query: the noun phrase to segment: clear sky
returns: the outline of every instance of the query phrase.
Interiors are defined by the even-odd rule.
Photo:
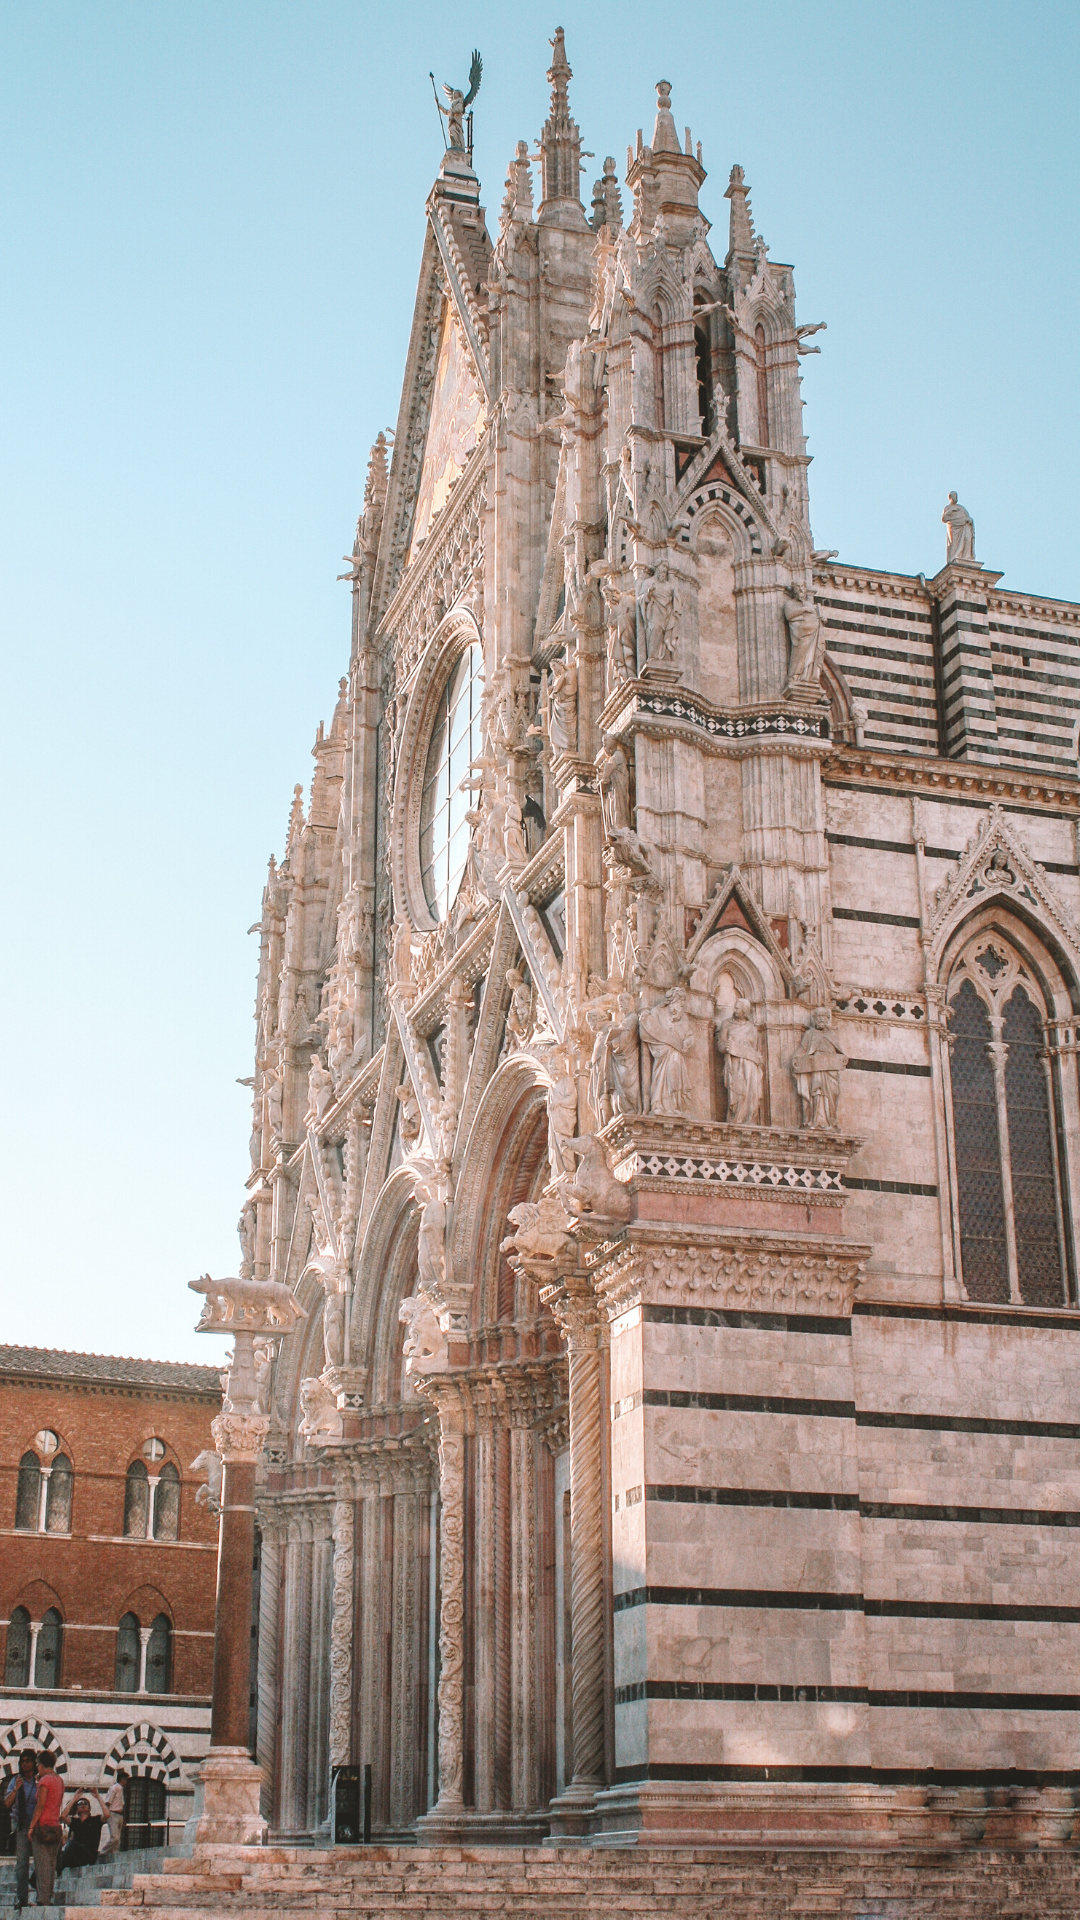
[[[310,745],[348,661],[348,591],[334,582],[360,506],[369,442],[395,420],[422,237],[424,199],[442,153],[428,73],[461,83],[474,42],[485,56],[475,154],[493,227],[516,139],[535,140],[546,112],[548,36],[563,23],[589,174],[652,125],[657,78],[671,80],[676,123],[700,138],[709,177],[701,196],[723,258],[729,165],[741,161],[772,257],[794,263],[801,321],[827,320],[821,356],[803,361],[815,540],[855,563],[934,573],[945,558],[941,508],[951,487],[976,518],[978,556],[1016,587],[1077,599],[1077,102],[1080,11],[1072,1],[788,5],[787,0],[537,5],[360,4],[343,0],[8,0],[0,15],[0,435],[0,622],[4,788],[2,1341],[212,1361],[224,1343],[192,1335],[198,1303],[184,1283],[202,1271],[234,1272],[247,1152],[256,943],[244,932],[257,917],[267,855],[280,854],[293,782],[311,778]]]

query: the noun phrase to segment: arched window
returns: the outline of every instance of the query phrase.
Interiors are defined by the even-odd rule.
[[[166,1614],[159,1614],[153,1621],[146,1654],[145,1687],[149,1693],[170,1693],[172,1681],[172,1633],[171,1624]]]
[[[25,1688],[29,1685],[31,1640],[30,1617],[26,1607],[17,1606],[12,1609],[7,1630],[4,1677],[4,1685],[9,1688]]]
[[[35,1453],[28,1451],[21,1457],[18,1475],[15,1525],[18,1530],[37,1531],[39,1524],[41,1473],[40,1461]]]
[[[962,1280],[970,1299],[1057,1307],[1064,1298],[1063,1221],[1057,1174],[1053,1090],[1046,1045],[1042,997],[1031,972],[1003,938],[981,934],[973,941],[953,973],[948,992],[953,1135]]]
[[[702,434],[707,437],[714,433],[718,425],[714,386],[712,345],[708,315],[695,316],[694,341],[698,403]],[[704,291],[700,291],[695,297],[695,310],[710,304]]]
[[[38,1636],[33,1678],[33,1685],[40,1689],[58,1688],[61,1684],[63,1626],[61,1616],[57,1609],[49,1608],[44,1615]]]
[[[420,844],[421,877],[428,905],[435,920],[444,921],[453,905],[465,871],[470,842],[470,793],[461,787],[472,765],[482,754],[481,704],[483,689],[483,649],[478,641],[467,648],[449,675],[438,706],[427,755],[421,805]]]
[[[180,1477],[176,1466],[167,1460],[160,1470],[160,1477],[155,1496],[153,1535],[156,1540],[177,1540],[179,1532],[180,1488]]]
[[[662,311],[658,303],[652,312],[654,377],[654,417],[656,427],[662,430],[666,427],[667,419],[665,384],[664,323]]]
[[[45,1528],[48,1533],[70,1533],[71,1524],[73,1475],[70,1460],[62,1453],[53,1458],[46,1496]]]
[[[771,446],[770,433],[765,329],[759,323],[755,329],[755,348],[758,427],[758,443],[762,448]]]
[[[125,1537],[141,1539],[147,1537],[149,1514],[149,1489],[147,1468],[143,1460],[134,1460],[127,1470],[126,1480],[123,1529]]]
[[[129,1611],[120,1620],[117,1633],[115,1664],[115,1688],[117,1692],[134,1693],[138,1688],[140,1669],[140,1624],[137,1616]]]
[[[123,1850],[166,1845],[166,1796],[164,1783],[142,1776],[137,1776],[129,1782],[125,1797],[125,1822],[121,1845]]]

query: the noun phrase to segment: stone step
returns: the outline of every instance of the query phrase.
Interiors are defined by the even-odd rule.
[[[357,1920],[452,1914],[459,1920],[491,1920],[494,1915],[519,1916],[521,1920],[568,1920],[585,1915],[600,1920],[822,1920],[1077,1920],[1080,1915],[1080,1858],[1073,1849],[1026,1854],[978,1851],[962,1854],[719,1850],[557,1849],[375,1847],[331,1853],[279,1848],[226,1850],[162,1862],[163,1872],[137,1875],[129,1888],[102,1890],[100,1906],[132,1912],[132,1920],[216,1920],[242,1910],[245,1920],[283,1920],[288,1914],[339,1914]],[[96,1910],[68,1906],[69,1920]]]

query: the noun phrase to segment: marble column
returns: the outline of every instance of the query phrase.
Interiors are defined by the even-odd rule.
[[[465,1566],[464,1539],[465,1495],[465,1410],[456,1388],[431,1380],[425,1382],[426,1391],[437,1405],[439,1416],[440,1536],[440,1596],[438,1712],[438,1797],[435,1808],[419,1823],[426,1841],[435,1841],[435,1832],[444,1824],[459,1821],[464,1813],[464,1653],[463,1642]]]
[[[282,1529],[276,1517],[268,1514],[260,1521],[261,1555],[257,1682],[256,1758],[265,1776],[260,1805],[268,1820],[272,1815],[277,1752],[277,1704],[279,1665],[280,1594],[283,1551]]]
[[[356,1503],[342,1494],[335,1502],[333,1510],[333,1557],[330,1645],[329,1755],[331,1767],[350,1764],[352,1757],[352,1720]]]
[[[536,1441],[521,1409],[513,1409],[510,1442],[511,1567],[511,1804],[516,1811],[525,1812],[535,1809],[539,1800],[539,1753],[540,1669],[538,1624],[540,1585],[536,1500]]]
[[[261,1770],[251,1760],[249,1748],[249,1707],[256,1463],[270,1425],[267,1416],[249,1411],[224,1411],[213,1420],[211,1431],[223,1465],[219,1535],[210,1751],[199,1772],[205,1800],[195,1836],[199,1844],[259,1844],[266,1840],[266,1825],[260,1811]]]
[[[601,1418],[601,1368],[603,1331],[587,1277],[574,1273],[544,1293],[566,1338],[568,1358],[572,1672],[571,1680],[574,1739],[574,1773],[569,1785],[550,1807],[553,1842],[586,1838],[596,1793],[605,1786],[605,1618],[603,1531],[603,1450],[606,1438]]]

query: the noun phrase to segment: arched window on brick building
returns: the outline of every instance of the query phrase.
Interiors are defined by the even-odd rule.
[[[17,1488],[15,1526],[17,1530],[37,1531],[39,1523],[41,1474],[41,1466],[37,1454],[28,1450],[20,1459]]]
[[[147,1537],[149,1512],[149,1481],[147,1468],[143,1460],[131,1461],[126,1476],[123,1532],[125,1537],[143,1539]]]
[[[170,1693],[172,1686],[172,1625],[167,1615],[159,1614],[153,1621],[147,1648],[145,1676],[145,1691],[152,1693]]]
[[[176,1540],[179,1535],[180,1489],[180,1477],[176,1466],[169,1460],[162,1465],[155,1496],[153,1520],[153,1537],[158,1540]]]
[[[73,1474],[70,1460],[62,1452],[53,1459],[48,1481],[45,1511],[45,1530],[50,1533],[69,1534],[71,1527]]]
[[[38,1635],[32,1680],[33,1686],[38,1689],[55,1689],[61,1686],[63,1638],[63,1624],[61,1615],[56,1608],[50,1607],[44,1615]]]
[[[975,935],[952,971],[948,991],[949,1064],[957,1209],[962,1277],[968,1297],[986,1302],[1060,1306],[1065,1298],[1065,1232],[1060,1183],[1055,1082],[1048,1047],[1043,994],[1030,964],[998,932]]]
[[[24,1688],[29,1686],[31,1641],[30,1617],[26,1608],[20,1605],[12,1609],[7,1629],[4,1677],[4,1685],[9,1688]]]
[[[138,1617],[131,1611],[122,1616],[117,1631],[114,1685],[117,1692],[134,1693],[138,1689],[141,1657],[140,1624]]]

